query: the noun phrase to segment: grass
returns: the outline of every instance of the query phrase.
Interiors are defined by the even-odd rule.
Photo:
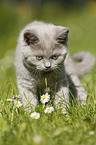
[[[20,4],[16,6],[10,3],[2,3],[0,6],[0,29],[2,33],[0,36],[0,96],[0,145],[23,145],[21,144],[28,145],[60,145],[58,144],[65,145],[96,145],[96,64],[92,71],[87,75],[81,79],[82,83],[87,91],[88,97],[86,105],[81,105],[81,104],[70,106],[70,109],[66,110],[69,112],[63,115],[62,110],[56,109],[50,114],[45,114],[44,109],[42,105],[37,107],[35,111],[40,112],[40,118],[36,120],[30,117],[31,112],[27,112],[22,106],[18,108],[14,107],[14,103],[7,101],[7,98],[11,98],[13,94],[18,96],[18,91],[16,83],[16,76],[14,66],[14,53],[17,42],[16,41],[18,37],[20,30],[28,23],[35,19],[53,23],[59,25],[67,26],[70,28],[69,39],[69,51],[71,56],[76,52],[81,50],[90,51],[96,57],[95,40],[96,28],[95,30],[96,19],[95,15],[96,11],[95,4],[94,5],[94,9],[91,4],[81,9],[65,9],[59,5],[50,3],[48,4],[44,4],[41,9],[27,3]],[[12,61],[8,61],[8,57],[10,60]],[[95,11],[93,15],[93,10]],[[55,10],[58,9],[58,11]]]
[[[21,144],[27,145],[36,144],[45,145],[49,145],[49,144],[53,145],[57,145],[61,144],[68,145],[95,145],[96,133],[96,99],[93,91],[88,93],[88,98],[86,102],[86,105],[81,105],[80,103],[77,105],[70,106],[70,109],[68,109],[66,114],[63,114],[62,110],[58,109],[55,109],[52,113],[48,114],[44,114],[44,109],[42,105],[36,107],[35,111],[40,113],[40,118],[36,120],[37,119],[32,119],[30,116],[33,111],[34,113],[33,109],[31,112],[26,111],[22,106],[18,108],[15,106],[14,108],[14,103],[11,101],[7,101],[7,98],[11,98],[13,94],[17,94],[18,93],[16,87],[12,82],[8,81],[4,87],[4,88],[0,90],[0,109],[1,113],[0,120],[0,145],[12,145],[10,144],[17,145],[23,145]],[[5,90],[6,87],[6,92]]]

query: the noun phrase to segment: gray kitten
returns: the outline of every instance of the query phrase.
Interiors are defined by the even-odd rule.
[[[53,102],[56,107],[63,99],[62,107],[64,107],[65,103],[65,102],[69,103],[69,94],[72,98],[73,96],[78,100],[85,101],[87,96],[85,92],[85,90],[82,86],[78,78],[78,76],[80,76],[84,74],[90,70],[93,66],[94,62],[94,58],[88,53],[82,52],[77,54],[72,58],[75,60],[83,60],[78,64],[74,64],[69,56],[68,49],[68,36],[69,28],[60,26],[56,26],[52,24],[48,24],[41,22],[35,21],[25,27],[21,32],[18,40],[18,44],[16,49],[15,68],[16,66],[17,81],[19,92],[22,97],[22,100],[25,107],[29,101],[34,107],[35,105],[39,103],[40,99],[40,96],[46,92],[46,88],[45,77],[47,81],[47,85],[50,90],[51,97],[55,92],[55,98]],[[89,61],[87,60],[91,59],[91,65],[90,62],[87,66],[86,60]]]

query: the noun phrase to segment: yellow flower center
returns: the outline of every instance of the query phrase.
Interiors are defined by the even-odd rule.
[[[43,100],[47,97],[45,95],[41,98],[43,98]]]
[[[38,115],[34,115],[34,118],[38,117],[36,116]]]
[[[8,101],[11,101],[11,99],[8,99]]]
[[[49,108],[46,110],[49,111],[51,109]]]
[[[18,105],[19,105],[18,101],[17,104]]]

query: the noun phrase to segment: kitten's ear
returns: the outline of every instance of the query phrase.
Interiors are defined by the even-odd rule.
[[[25,32],[24,35],[24,40],[27,44],[28,45],[32,45],[38,42],[39,41],[35,34],[31,32]]]
[[[63,44],[63,45],[67,44],[68,39],[68,35],[69,29],[68,27],[63,27],[59,26],[59,28],[56,40],[58,41],[56,42]]]

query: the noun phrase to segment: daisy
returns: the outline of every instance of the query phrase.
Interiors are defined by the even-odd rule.
[[[54,111],[54,108],[52,107],[47,107],[44,111],[44,112],[49,114],[50,113]]]
[[[9,101],[9,102],[14,100],[9,98],[6,100]]]
[[[2,117],[2,114],[0,112],[0,117]]]
[[[1,110],[0,111],[0,117],[2,117]]]
[[[94,135],[94,131],[90,131],[89,134],[90,135]]]
[[[20,95],[16,95],[16,99],[21,99],[21,96]]]
[[[12,99],[15,99],[16,96],[14,95],[12,95]]]
[[[32,119],[39,119],[40,118],[40,114],[36,112],[32,112],[34,113],[30,113],[32,114],[30,115]]]
[[[50,97],[50,94],[49,96],[47,92],[45,95],[44,93],[41,97],[41,102],[44,104],[49,101]]]
[[[66,114],[67,113],[65,108],[63,108],[62,111],[63,114]]]
[[[15,104],[17,107],[18,108],[22,106],[22,103],[19,101],[15,101]]]
[[[12,98],[15,99],[21,99],[21,96],[19,95],[15,95],[17,96],[13,95]]]

